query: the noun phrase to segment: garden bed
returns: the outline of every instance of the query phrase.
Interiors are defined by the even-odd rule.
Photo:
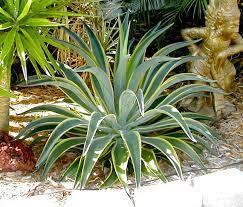
[[[204,151],[203,158],[209,173],[226,168],[235,168],[243,170],[243,101],[242,103],[243,97],[239,87],[234,96],[231,97],[231,101],[236,107],[236,111],[215,124],[214,127],[222,137],[215,149],[215,155],[212,155]],[[46,181],[39,181],[40,172],[35,172],[31,174],[24,174],[19,172],[13,173],[0,173],[0,199],[9,199],[23,197],[29,197],[37,195],[45,195],[49,198],[54,197],[61,202],[66,199],[65,198],[72,190],[72,182],[68,181],[66,182],[58,183],[58,179],[60,174],[72,159],[75,155],[69,153],[60,159],[59,161],[54,167]],[[17,115],[20,113],[28,109],[41,104],[54,103],[63,104],[62,100],[65,96],[58,90],[51,87],[38,87],[34,88],[29,88],[19,89],[14,91],[19,97],[11,100],[11,114],[10,131],[13,136],[17,134],[28,122],[36,118],[38,115]],[[183,167],[185,178],[188,179],[206,173],[200,169],[192,162],[184,158]],[[89,186],[90,189],[96,189],[104,175],[97,167],[93,173]],[[178,179],[174,171],[169,167],[165,172],[168,176],[170,180],[174,180]],[[33,149],[37,157],[42,149],[40,144]],[[158,180],[144,179],[143,181],[143,185],[148,185]]]

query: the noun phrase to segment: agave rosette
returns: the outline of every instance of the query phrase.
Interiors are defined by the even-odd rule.
[[[58,41],[81,54],[87,60],[87,66],[74,70],[60,63],[60,70],[63,76],[54,78],[43,76],[41,80],[29,79],[28,86],[51,85],[58,87],[64,92],[71,102],[83,110],[74,110],[55,105],[42,105],[34,108],[24,113],[30,113],[40,111],[50,111],[56,114],[44,117],[31,122],[16,138],[27,138],[44,131],[50,132],[50,135],[41,154],[37,163],[37,168],[43,167],[43,176],[45,177],[55,162],[66,152],[73,149],[81,153],[69,166],[64,173],[63,177],[71,176],[75,177],[75,187],[84,188],[98,159],[111,171],[100,187],[109,187],[119,180],[125,189],[129,192],[127,174],[128,168],[132,168],[135,176],[136,186],[140,186],[142,174],[160,178],[163,182],[167,180],[157,161],[159,157],[166,159],[175,169],[177,174],[182,177],[181,164],[177,154],[178,150],[186,154],[202,168],[203,164],[198,154],[198,149],[202,146],[210,149],[210,144],[215,142],[217,135],[205,124],[198,120],[208,120],[208,117],[193,113],[179,112],[175,105],[183,99],[191,96],[195,96],[203,92],[219,92],[219,90],[206,85],[195,84],[185,85],[166,93],[167,89],[179,83],[187,81],[199,81],[209,82],[211,81],[192,73],[183,73],[168,77],[169,73],[175,68],[189,61],[193,61],[197,57],[187,56],[178,58],[168,57],[170,53],[180,48],[187,46],[193,42],[184,42],[172,44],[161,49],[150,60],[144,60],[146,50],[153,40],[165,32],[169,27],[162,28],[158,25],[146,33],[134,49],[131,55],[129,55],[129,29],[128,16],[123,22],[119,22],[119,41],[117,48],[114,66],[111,68],[101,44],[91,29],[87,25],[85,28],[90,40],[90,46],[70,30],[64,29],[77,44]],[[92,90],[89,89],[78,73],[90,73],[92,85]],[[41,141],[41,137],[33,142]]]

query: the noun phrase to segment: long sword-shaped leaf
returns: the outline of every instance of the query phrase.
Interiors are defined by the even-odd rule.
[[[66,152],[71,149],[77,146],[84,144],[85,140],[85,138],[83,137],[76,137],[78,138],[71,137],[73,138],[66,139],[58,143],[51,151],[45,164],[45,166],[42,174],[42,178],[45,178],[47,174],[50,170],[53,165],[58,159],[59,158]]]
[[[190,84],[192,85],[187,85],[180,88],[179,88],[168,95],[158,106],[159,107],[166,104],[170,104],[172,105],[185,98],[189,96],[194,93],[200,92],[204,92],[221,93],[222,95],[223,91],[220,89],[211,87],[211,86],[195,84]]]
[[[185,118],[185,120],[190,128],[200,133],[204,136],[208,138],[213,144],[217,144],[217,140],[219,139],[219,135],[216,132],[206,125],[200,122],[189,118]]]
[[[168,26],[158,30],[149,31],[148,33],[150,33],[149,35],[142,39],[140,41],[136,47],[129,61],[129,64],[127,69],[128,77],[130,78],[134,70],[143,58],[145,54],[145,52],[148,46],[158,37],[171,27],[171,25]]]
[[[189,128],[198,133],[206,137],[211,143],[216,144],[217,144],[218,134],[215,132],[204,124],[200,123],[200,122],[189,118],[185,118],[185,120]],[[168,129],[172,130],[173,129],[177,130],[178,131],[179,124],[173,119],[170,119],[172,118],[161,121],[159,121],[154,124],[149,125],[145,126],[136,127],[136,130],[140,132],[141,133],[150,133]],[[200,143],[207,147],[210,152],[210,147],[207,143],[206,145],[205,140],[201,140],[204,139],[199,137],[199,136],[194,136],[195,139]]]
[[[156,148],[162,153],[166,156],[171,163],[175,169],[177,173],[180,178],[183,178],[182,173],[181,167],[180,164],[179,159],[176,152],[171,144],[167,141],[163,139],[152,137],[142,137],[142,141],[150,145],[151,145]]]
[[[214,154],[215,152],[212,147],[214,146],[208,141],[210,140],[204,139],[206,138],[199,135],[195,135],[194,133],[194,136],[198,143],[200,144],[207,149],[210,153]],[[188,144],[188,139],[187,135],[183,132],[179,130],[180,131],[165,133],[165,136],[171,137],[177,139],[181,139],[179,140],[186,141]],[[194,144],[193,146],[195,146]]]
[[[15,138],[16,139],[20,139],[23,135],[32,130],[38,127],[46,125],[49,125],[53,123],[59,123],[66,119],[68,117],[62,116],[49,116],[47,117],[43,117],[33,121],[28,124]]]
[[[24,26],[22,25],[29,27],[55,27],[61,26],[64,25],[56,22],[53,22],[47,19],[43,18],[31,18],[29,19],[28,19],[24,21],[20,24],[20,26]]]
[[[42,76],[42,79],[29,79],[28,84],[28,86],[48,85],[52,85],[61,88],[68,97],[75,102],[81,106],[86,110],[89,112],[94,111],[99,111],[99,110],[96,105],[95,105],[87,99],[86,98],[85,94],[72,82],[63,78],[54,77],[56,78],[54,79],[50,77]],[[23,82],[22,84],[18,84],[21,86],[26,86]]]
[[[79,70],[74,70],[77,72],[88,72],[92,74],[95,78],[94,80],[93,78],[93,83],[95,87],[96,93],[97,91],[97,96],[99,96],[101,97],[101,101],[105,103],[105,107],[108,112],[115,114],[114,95],[113,88],[111,82],[109,78],[104,71],[100,70],[101,69],[94,67],[90,67],[92,68],[83,68]]]
[[[76,158],[75,158],[73,162],[68,166],[64,173],[63,173],[61,178],[60,181],[63,181],[66,177],[70,177],[73,176],[74,178],[77,172],[81,156],[80,156]]]
[[[23,10],[19,16],[18,15],[17,21],[19,21],[25,17],[28,13],[30,9],[32,2],[32,0],[27,0],[27,1]]]
[[[194,119],[197,120],[202,120],[211,121],[215,121],[215,118],[214,117],[210,117],[207,115],[202,114],[193,112],[183,112],[181,113],[183,117],[188,118]]]
[[[6,11],[1,7],[0,8],[0,14],[1,14],[8,19],[12,20],[13,22],[14,20],[14,18]]]
[[[100,156],[107,146],[111,143],[112,139],[112,135],[107,135],[107,136],[100,138],[96,138],[91,144],[85,156],[83,166],[82,173],[79,181],[80,183],[81,188],[82,190],[85,186],[93,168]]]
[[[78,44],[80,48],[83,48],[87,53],[87,54],[91,53],[91,51],[87,44],[84,42],[82,38],[75,33],[69,29],[65,27],[62,27],[62,28],[70,37],[70,38]]]
[[[94,137],[98,128],[101,123],[107,116],[103,116],[103,115],[97,112],[93,112],[91,115],[89,123],[88,128],[86,139],[83,150],[83,156],[86,156],[87,152],[88,152],[91,145]]]
[[[148,169],[150,173],[151,173],[155,176],[159,178],[164,182],[168,181],[167,180],[160,168],[157,162],[157,161],[154,151],[150,149],[143,148],[142,153],[142,159],[146,168]]]
[[[155,57],[151,59],[144,62],[136,68],[131,76],[131,77],[128,82],[128,88],[131,90],[136,91],[139,87],[144,77],[144,74],[152,67],[160,63],[171,61],[180,59],[179,58],[175,58],[164,56],[162,57]]]
[[[128,21],[128,17],[129,15],[127,14],[124,19],[122,23],[121,22],[120,18],[118,18],[119,28],[119,40],[117,46],[115,59],[114,68],[114,85],[116,97],[119,97],[125,87],[126,79],[126,68],[129,56],[128,53],[128,43],[129,37],[130,25]],[[124,83],[123,81],[124,79]]]
[[[203,169],[205,169],[205,167],[200,158],[198,155],[190,145],[183,141],[178,139],[169,138],[165,140],[169,141],[175,148],[176,148],[180,150],[189,156],[197,165]]]
[[[135,105],[132,110],[130,114],[128,119],[130,119],[126,122],[130,122],[130,120],[134,120],[138,118],[141,115],[143,118],[145,111],[145,106],[144,95],[142,89],[139,89],[136,95],[136,97],[138,104],[139,111],[137,110],[137,106]]]
[[[110,161],[111,165],[109,174],[108,175],[101,185],[98,187],[101,189],[105,189],[110,187],[115,184],[118,180],[118,178],[116,172],[114,168],[111,159]]]
[[[130,56],[129,55],[125,55],[120,57],[119,62],[117,66],[117,69],[114,75],[114,79],[113,84],[114,82],[114,86],[115,102],[117,108],[118,106],[118,102],[119,98],[122,93],[126,88],[126,84],[127,80],[126,71],[127,63]]]
[[[55,122],[57,123],[46,123],[46,124],[44,123],[39,126],[36,127],[30,131],[25,134],[21,139],[24,140],[38,134],[39,133],[47,132],[48,133],[52,132],[60,122]],[[37,141],[39,140],[34,139],[32,143],[31,141],[31,145],[33,145],[39,142]]]
[[[95,67],[96,65],[94,58],[92,55],[93,54],[88,53],[85,49],[81,48],[78,46],[72,43],[61,40],[55,39],[57,38],[52,38],[50,37],[51,40],[66,47],[66,48],[74,50],[76,52],[83,57],[86,61],[88,65]]]
[[[60,69],[64,74],[67,79],[75,83],[83,92],[87,97],[88,98],[95,104],[95,101],[90,91],[90,90],[83,79],[75,72],[69,67],[68,66],[61,63],[59,63]]]
[[[144,105],[142,97],[138,98],[134,92],[130,90],[125,90],[121,95],[120,99],[119,100],[119,113],[118,120],[121,125],[125,125],[125,124],[127,121],[129,115],[135,104],[136,102],[139,109],[139,110],[142,116],[144,115],[144,109],[143,105]]]
[[[140,187],[141,177],[141,152],[142,148],[141,143],[141,138],[139,133],[135,131],[121,131],[121,136],[128,150],[132,161],[135,174],[136,183],[136,187],[138,188]]]
[[[149,121],[157,117],[161,114],[165,114],[170,117],[174,119],[185,132],[190,139],[195,142],[196,142],[186,122],[178,110],[174,107],[170,105],[164,105],[157,109],[153,109],[145,113],[144,117],[137,119],[136,121],[129,125],[129,127],[134,127],[140,125]]]
[[[127,175],[126,174],[129,157],[129,153],[127,149],[122,140],[123,139],[119,139],[116,143],[114,147],[112,149],[112,162],[113,162],[116,173],[119,180],[123,186],[127,194],[130,195],[130,191],[128,185]]]
[[[152,76],[150,81],[148,83],[146,90],[143,87],[145,94],[145,100],[148,100],[154,93],[157,90],[158,86],[162,84],[169,73],[177,67],[187,62],[199,59],[198,57],[190,56],[189,57],[185,57],[180,59],[176,61],[177,60],[168,63],[161,66],[157,72]]]
[[[77,118],[68,118],[60,123],[54,130],[50,136],[37,162],[36,166],[38,167],[42,166],[48,157],[52,149],[60,138],[66,133],[70,130],[78,126],[85,124],[87,124],[83,121]]]
[[[178,83],[185,81],[198,81],[211,83],[209,82],[215,82],[212,80],[210,80],[206,78],[195,74],[189,73],[180,73],[182,74],[177,74],[169,78],[162,84],[157,88],[146,103],[146,109],[150,107],[155,100],[167,89],[172,86]]]
[[[53,76],[55,71],[54,70],[48,62],[46,55],[41,46],[43,44],[41,36],[38,32],[31,28],[27,29],[22,27],[20,27],[21,34],[20,36],[22,41],[25,46],[28,56],[32,56],[32,57],[40,66],[45,72],[48,75],[52,74]]]
[[[159,121],[153,124],[149,125],[140,126],[135,128],[135,129],[141,133],[149,133],[156,132],[164,130],[166,130],[170,129],[170,130],[174,129],[178,130],[179,126],[177,122],[174,119],[170,118],[171,119]]]
[[[184,47],[191,46],[189,45],[194,44],[200,41],[201,40],[191,40],[193,41],[188,41],[175,43],[168,45],[162,48],[153,55],[156,56],[162,56],[160,55],[164,56],[168,55],[173,52]]]
[[[0,31],[8,29],[12,27],[13,26],[12,23],[8,22],[6,23],[0,24]]]
[[[91,17],[90,15],[79,12],[80,13],[75,13],[71,11],[72,12],[64,11],[58,11],[57,8],[52,9],[54,10],[49,9],[46,11],[40,11],[39,13],[42,17],[46,17],[50,18],[52,17],[54,18],[63,17],[61,18],[66,17]],[[94,18],[96,17],[92,15],[93,19]]]
[[[25,49],[22,42],[19,34],[17,32],[16,34],[16,47],[18,56],[21,62],[22,69],[25,81],[26,79],[27,81],[27,72],[26,57]]]
[[[35,112],[44,111],[48,111],[53,112],[57,114],[69,117],[71,117],[82,118],[77,114],[75,113],[70,110],[68,110],[65,108],[60,106],[48,104],[40,106],[38,106],[28,110],[22,113],[19,114],[26,114]],[[88,124],[88,121],[87,122]]]
[[[102,121],[104,121],[106,119],[112,121],[113,121],[114,116],[113,114],[109,114],[105,116],[97,112],[93,112],[91,115],[88,128],[86,139],[84,146],[83,152],[83,156],[85,156],[89,149],[89,148],[91,145],[96,132]]]
[[[98,64],[97,66],[101,68],[108,76],[110,75],[109,66],[105,53],[105,52],[100,42],[96,36],[90,28],[85,24],[84,25],[85,29],[89,37],[91,44],[92,48],[92,52],[93,52],[95,57]]]
[[[83,166],[84,158],[82,155],[81,158],[79,160],[76,173],[75,176],[75,178],[74,187],[72,188],[77,189],[80,184],[80,179],[83,177],[81,177]]]
[[[15,42],[16,30],[17,32],[16,28],[12,28],[7,34],[5,38],[5,39],[2,50],[1,51],[0,60],[3,61],[9,54],[9,53],[11,50]]]

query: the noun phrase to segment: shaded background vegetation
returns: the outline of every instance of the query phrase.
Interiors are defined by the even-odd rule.
[[[79,12],[90,15],[90,18],[85,19],[92,28],[96,28],[97,36],[102,39],[108,49],[112,45],[114,46],[116,42],[115,27],[117,14],[121,15],[121,16],[128,12],[130,13],[131,29],[131,34],[130,38],[134,45],[147,31],[159,22],[164,26],[170,24],[174,24],[166,34],[154,41],[154,43],[148,48],[146,56],[151,57],[155,51],[164,46],[175,42],[182,41],[181,32],[182,28],[201,27],[205,25],[205,11],[209,0],[108,0],[97,2],[89,2],[82,0],[73,0],[71,4],[63,9],[75,12]],[[51,46],[48,47],[52,52],[53,55],[61,61],[73,67],[79,66],[85,64],[83,60],[78,55],[67,50],[61,51]],[[84,35],[82,22],[84,18],[68,18],[59,19],[59,21],[68,25],[71,30],[81,35]],[[18,83],[22,78],[20,64],[18,60],[16,60],[13,66],[13,72],[12,83]],[[237,79],[242,75],[241,69],[243,65],[243,55],[240,54],[232,58],[237,70]],[[57,38],[69,41],[69,37],[64,34],[59,28],[58,30],[50,31]],[[173,55],[180,56],[189,52],[186,48],[178,51]],[[243,35],[243,16],[241,15],[240,33]],[[240,11],[243,12],[243,1],[239,2]],[[186,71],[184,66],[176,70],[179,72]],[[30,70],[30,75],[35,74],[34,70]],[[32,67],[29,62],[29,67]]]

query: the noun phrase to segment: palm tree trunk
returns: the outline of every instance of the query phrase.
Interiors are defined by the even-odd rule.
[[[0,130],[2,130],[8,132],[9,128],[9,111],[10,99],[6,97],[1,97],[0,95]]]
[[[10,102],[10,98],[6,97],[4,97],[0,96],[0,130],[4,131],[8,133],[9,131],[9,112]],[[5,89],[5,90],[10,91],[10,75],[11,69],[7,70],[6,68],[4,71],[3,69],[2,77],[0,77],[0,86]]]

